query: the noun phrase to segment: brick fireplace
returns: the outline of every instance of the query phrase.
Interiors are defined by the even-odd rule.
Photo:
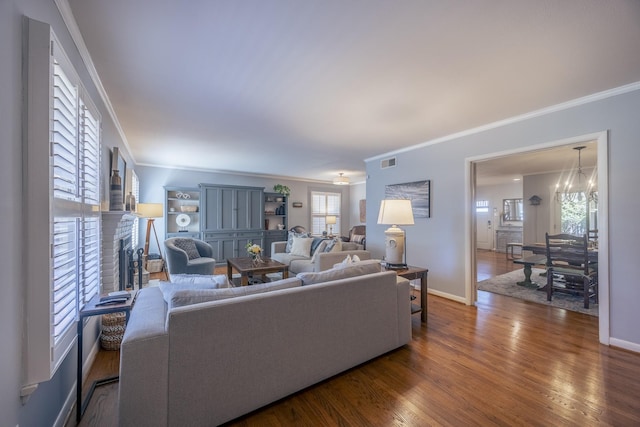
[[[101,249],[102,253],[101,272],[102,279],[101,292],[104,293],[120,290],[121,275],[120,266],[120,259],[121,241],[124,242],[124,250],[133,249],[131,239],[132,230],[136,216],[128,212],[118,211],[102,211],[102,242]]]

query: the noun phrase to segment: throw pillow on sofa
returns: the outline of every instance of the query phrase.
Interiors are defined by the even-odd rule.
[[[331,240],[326,246],[324,251],[328,253],[331,252],[337,252],[342,251],[342,242],[340,239],[336,238],[336,239]]]
[[[288,238],[287,243],[285,249],[285,253],[290,253],[293,242],[293,238],[296,237],[306,237],[310,238],[311,234],[308,232],[300,232],[300,233],[293,231],[289,231],[288,234]]]
[[[333,268],[325,271],[313,273],[311,272],[300,273],[295,276],[302,281],[303,286],[308,285],[327,282],[347,278],[376,273],[381,271],[380,261],[376,260],[367,260],[356,263],[344,268]]]
[[[311,257],[311,246],[313,242],[313,238],[305,237],[293,237],[293,241],[290,253],[293,255],[305,257]]]
[[[200,254],[198,250],[194,241],[190,239],[183,239],[179,238],[174,240],[174,245],[178,248],[184,250],[187,254],[189,260],[200,258]]]

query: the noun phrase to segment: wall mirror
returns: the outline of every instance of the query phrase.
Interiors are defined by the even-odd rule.
[[[503,221],[523,221],[524,217],[523,210],[523,201],[522,197],[517,199],[503,199]]]

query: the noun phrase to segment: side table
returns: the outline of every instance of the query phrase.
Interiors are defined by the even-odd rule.
[[[101,295],[97,294],[79,311],[77,327],[77,375],[76,398],[76,421],[80,421],[93,394],[95,387],[119,381],[119,376],[115,376],[97,380],[93,382],[90,389],[87,394],[86,398],[82,401],[82,366],[83,360],[82,356],[83,350],[83,334],[84,318],[99,315],[121,312],[125,312],[126,315],[125,326],[128,321],[130,316],[130,312],[137,293],[132,291],[130,298],[124,303],[116,304],[97,305],[100,301]]]
[[[427,319],[427,283],[428,269],[413,266],[409,266],[405,269],[397,269],[399,270],[385,269],[388,271],[395,271],[397,275],[406,279],[411,280],[420,279],[420,305],[419,307],[413,304],[411,306],[411,314],[421,313],[421,322],[426,323]]]

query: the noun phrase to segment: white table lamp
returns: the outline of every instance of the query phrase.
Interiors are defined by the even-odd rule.
[[[325,222],[328,226],[329,224],[329,236],[333,236],[333,233],[332,228],[337,222],[337,217],[334,215],[329,215],[325,217]]]
[[[379,214],[377,224],[392,225],[385,231],[386,263],[387,268],[396,269],[408,268],[404,256],[406,245],[405,232],[397,225],[414,225],[414,220],[411,200],[405,199],[386,199],[381,201]]]

